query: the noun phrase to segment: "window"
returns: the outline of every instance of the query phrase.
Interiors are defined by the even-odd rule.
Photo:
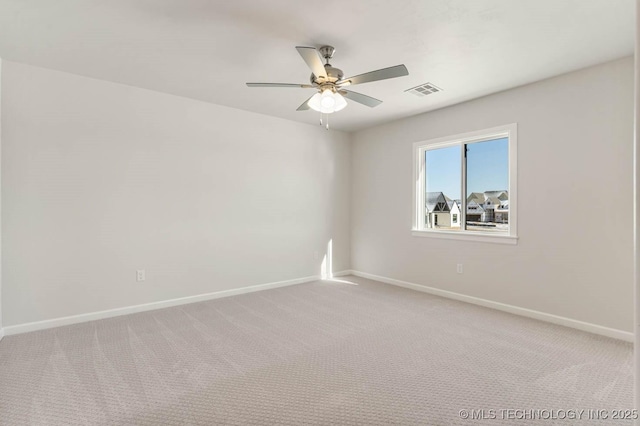
[[[517,125],[513,124],[495,128],[427,141],[414,144],[414,175],[415,195],[413,235],[457,239],[468,239],[515,244],[517,240],[516,193]]]

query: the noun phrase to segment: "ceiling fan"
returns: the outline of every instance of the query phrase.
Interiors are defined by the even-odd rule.
[[[369,72],[344,79],[343,71],[332,66],[329,62],[335,52],[335,48],[331,46],[323,46],[318,49],[311,47],[299,46],[295,48],[312,71],[309,84],[265,83],[245,83],[250,87],[279,87],[314,89],[318,91],[297,108],[299,112],[310,108],[324,114],[330,114],[341,110],[347,105],[346,98],[370,107],[378,106],[382,101],[366,95],[343,89],[348,86],[409,75],[408,71],[404,64]],[[322,57],[327,63],[322,63]]]

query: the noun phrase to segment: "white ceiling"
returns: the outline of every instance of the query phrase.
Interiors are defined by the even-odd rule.
[[[0,0],[0,58],[145,88],[311,124],[318,123],[319,114],[313,111],[297,112],[296,108],[312,93],[307,89],[247,88],[245,82],[308,83],[310,72],[294,48],[297,44],[318,47],[327,43],[337,48],[332,64],[345,72],[345,77],[404,63],[410,76],[353,86],[349,89],[384,100],[383,104],[373,109],[351,102],[346,109],[331,116],[332,128],[354,130],[393,119],[424,112],[628,55],[634,54],[634,0],[326,0],[319,2],[288,0]],[[418,97],[403,91],[429,81],[445,90],[426,97]]]

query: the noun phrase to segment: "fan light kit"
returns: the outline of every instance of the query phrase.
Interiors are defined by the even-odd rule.
[[[344,97],[339,93],[334,93],[332,90],[328,89],[320,93],[316,93],[308,100],[307,105],[312,109],[321,113],[328,114],[342,110],[348,105]]]
[[[329,62],[336,50],[331,46],[323,46],[318,49],[311,47],[304,47],[300,46],[295,48],[312,71],[309,84],[267,83],[245,83],[250,87],[269,87],[310,88],[318,91],[296,109],[302,111],[312,109],[321,113],[320,125],[324,123],[322,118],[326,113],[326,128],[329,130],[328,115],[341,110],[347,106],[346,98],[369,107],[375,107],[383,101],[356,92],[345,90],[343,87],[370,82],[404,76],[408,75],[408,70],[403,64],[362,74],[347,78],[343,78],[344,74],[341,70],[332,66]],[[326,63],[322,64],[322,57]]]

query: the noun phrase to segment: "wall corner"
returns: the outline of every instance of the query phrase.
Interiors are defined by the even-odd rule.
[[[640,0],[636,0],[635,43],[634,68],[634,129],[633,152],[633,193],[634,209],[633,226],[634,242],[633,246],[634,288],[634,329],[635,333],[634,354],[634,408],[640,408],[640,351],[638,347],[638,343],[640,339],[640,273],[639,248],[640,240],[638,227],[640,211],[638,192],[638,188],[640,180],[638,137],[640,133],[639,107],[640,103],[640,64],[638,47],[640,43]],[[636,420],[635,424],[640,426],[640,420]]]

